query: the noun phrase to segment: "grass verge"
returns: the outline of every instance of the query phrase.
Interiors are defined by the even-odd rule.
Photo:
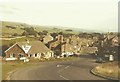
[[[2,79],[5,80],[6,80],[10,72],[20,68],[22,68],[30,66],[35,66],[35,64],[28,63],[24,63],[20,62],[19,63],[15,62],[16,63],[8,63],[2,64]]]
[[[76,59],[78,57],[66,57],[62,58],[56,58],[44,59],[30,59],[30,62],[41,62],[54,61],[67,61]]]
[[[119,73],[120,75],[120,69],[118,63],[119,62],[107,62],[109,63],[105,63],[95,67],[95,68],[92,69],[92,73],[93,71],[95,75],[103,77],[109,79],[117,80],[120,79]]]

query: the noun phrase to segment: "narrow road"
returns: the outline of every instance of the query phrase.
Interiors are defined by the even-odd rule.
[[[40,62],[37,67],[29,67],[18,70],[11,75],[11,80],[106,80],[106,79],[99,77],[96,76],[90,73],[90,70],[95,66],[99,64],[97,63],[95,63],[95,59],[91,57],[86,55],[87,56],[81,56],[75,59],[76,60],[66,61],[60,61],[44,62]]]

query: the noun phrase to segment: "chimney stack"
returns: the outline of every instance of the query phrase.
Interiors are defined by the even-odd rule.
[[[28,39],[26,40],[29,45],[29,40]]]
[[[58,35],[57,37],[58,41],[63,42],[63,35]]]

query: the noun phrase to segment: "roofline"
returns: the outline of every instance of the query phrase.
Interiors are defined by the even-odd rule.
[[[16,43],[14,44],[6,50],[3,52],[6,52],[16,45],[18,43]]]
[[[17,41],[15,44],[14,44],[6,50],[3,52],[5,53],[9,50],[16,45],[17,45],[25,52],[20,46]],[[41,42],[49,51],[47,52],[54,52],[50,49],[40,41],[38,42]]]
[[[16,45],[17,45],[24,51],[18,44],[17,42],[14,44],[6,50],[4,51],[5,53],[9,50]]]

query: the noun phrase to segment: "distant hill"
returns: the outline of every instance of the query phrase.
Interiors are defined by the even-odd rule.
[[[0,33],[1,31],[3,36],[13,35],[14,33],[18,33],[16,34],[21,35],[25,30],[22,28],[30,28],[30,27],[34,28],[35,31],[39,32],[45,30],[49,32],[49,33],[56,32],[58,32],[71,33],[76,34],[82,32],[95,32],[93,30],[89,30],[78,28],[65,27],[61,26],[47,26],[33,25],[28,24],[24,23],[14,22],[5,21],[1,21],[0,25],[1,23],[2,25],[1,24],[2,28],[1,30],[0,28]]]
[[[5,35],[11,35],[15,33],[20,34],[22,34],[24,30],[20,29],[28,26],[28,25],[23,23],[11,22],[2,21],[2,34]]]

